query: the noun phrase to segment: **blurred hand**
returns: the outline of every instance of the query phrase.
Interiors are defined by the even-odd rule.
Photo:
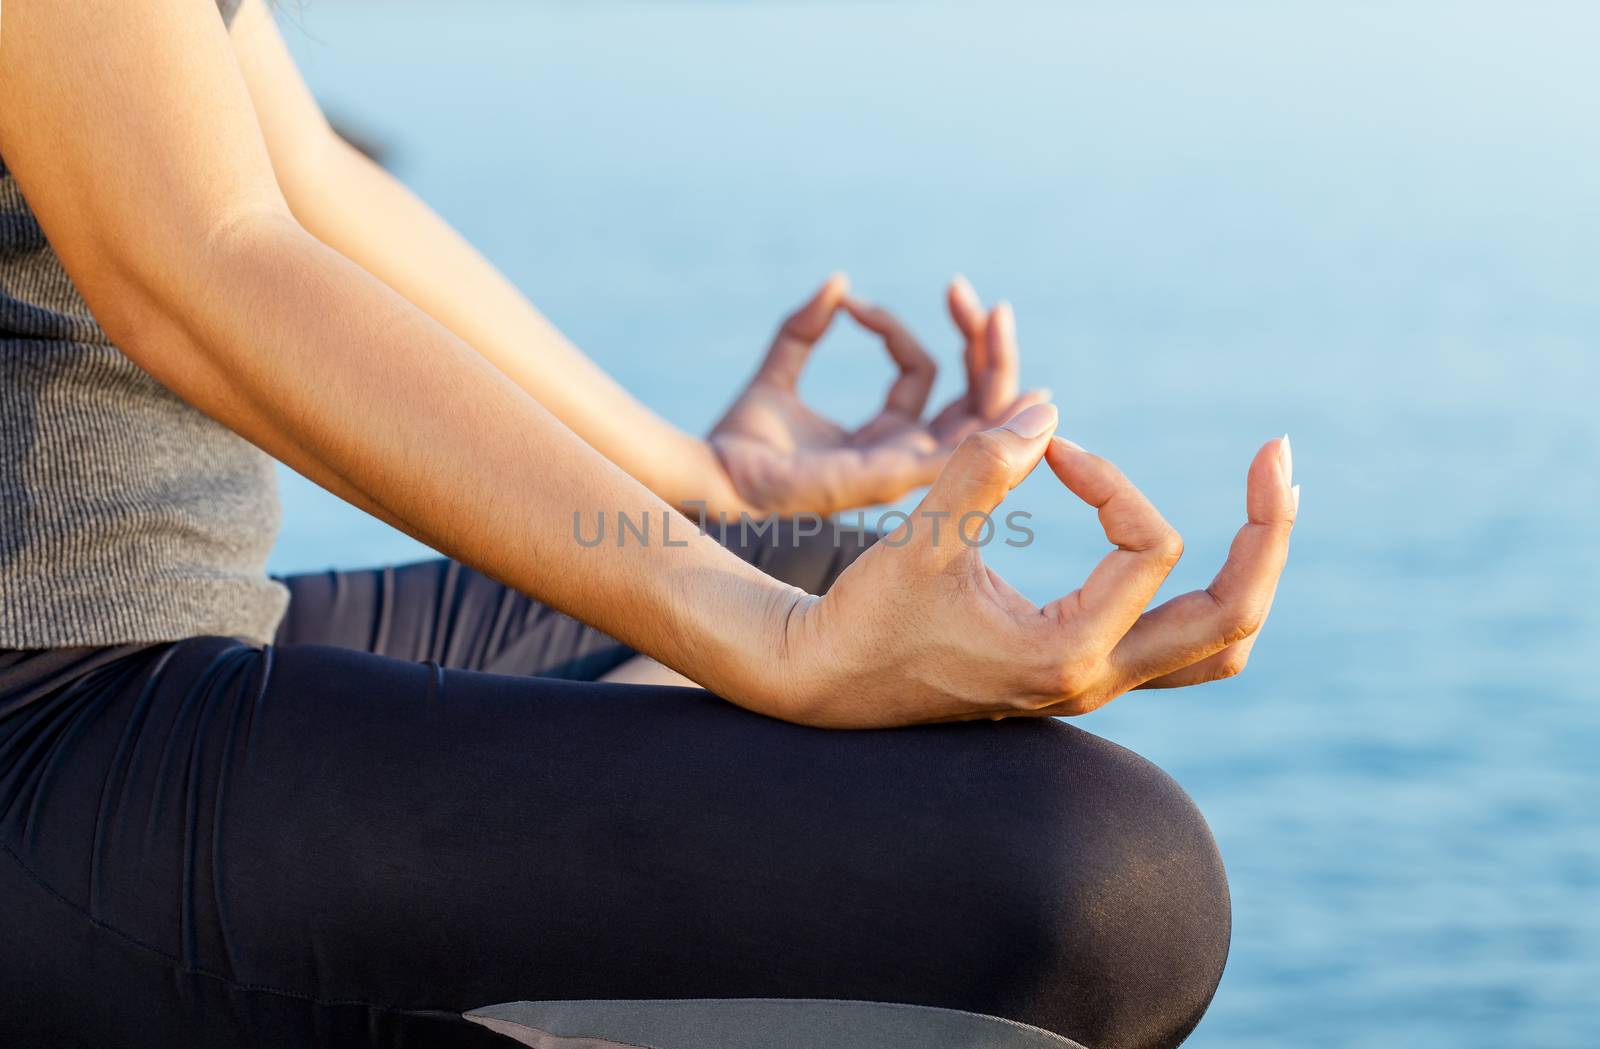
[[[754,512],[789,514],[806,511],[820,514],[893,501],[912,489],[930,483],[963,437],[1049,398],[1044,390],[1017,394],[1018,358],[1012,312],[1004,303],[986,312],[968,283],[957,277],[947,292],[951,316],[964,341],[967,389],[928,422],[922,416],[937,373],[934,360],[890,312],[849,297],[845,277],[836,275],[783,323],[755,377],[712,431],[708,439],[739,500]],[[851,431],[808,407],[798,398],[797,383],[810,353],[841,309],[865,328],[879,335],[900,373],[889,388],[882,411],[863,426]]]
[[[1000,427],[973,434],[959,448],[907,524],[870,549],[842,574],[825,596],[801,598],[788,618],[783,674],[788,690],[771,713],[802,723],[832,727],[884,727],[936,721],[1085,714],[1133,688],[1189,685],[1238,674],[1270,607],[1285,560],[1298,503],[1287,437],[1264,444],[1248,468],[1246,502],[1248,521],[1236,536],[1226,562],[1210,586],[1145,610],[1183,552],[1179,535],[1113,464],[1052,435],[1058,418],[1054,406],[1039,404]],[[1039,609],[984,564],[977,546],[956,533],[976,537],[980,519],[962,515],[992,512],[1043,458],[1065,486],[1096,510],[1112,549],[1079,589]]]

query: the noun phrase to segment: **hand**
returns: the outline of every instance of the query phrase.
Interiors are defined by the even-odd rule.
[[[1197,684],[1239,673],[1270,607],[1285,560],[1298,503],[1287,437],[1263,445],[1252,461],[1247,478],[1247,521],[1232,544],[1228,559],[1210,586],[1145,610],[1183,552],[1180,537],[1147,500],[1112,464],[1053,434],[1058,419],[1054,406],[1039,404],[999,428],[975,433],[961,445],[907,524],[859,557],[824,596],[799,598],[788,618],[782,674],[788,689],[769,713],[808,724],[830,727],[884,727],[938,721],[1086,714],[1132,688]],[[984,564],[977,547],[956,533],[964,514],[992,512],[1043,457],[1066,487],[1097,510],[1106,536],[1115,546],[1078,590],[1038,609]],[[961,531],[971,538],[980,533],[975,517]]]
[[[967,435],[1049,398],[1045,391],[1017,392],[1018,359],[1012,310],[1003,304],[986,313],[969,285],[959,277],[949,288],[949,311],[965,342],[967,389],[927,423],[921,420],[937,372],[934,360],[891,313],[848,296],[846,278],[836,275],[783,323],[760,369],[709,436],[709,442],[741,505],[763,513],[829,512],[892,501],[916,487],[930,483],[952,451]],[[797,381],[811,352],[841,308],[881,339],[899,370],[879,415],[852,432],[812,410],[798,398]]]

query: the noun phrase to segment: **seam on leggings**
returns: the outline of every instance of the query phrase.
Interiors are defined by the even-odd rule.
[[[358,1006],[407,1016],[461,1016],[458,1011],[439,1006],[414,1008],[383,1004],[361,999],[330,999],[264,984],[245,983],[211,970],[186,964],[162,950],[93,916],[55,889],[36,872],[6,843],[0,841],[0,849],[41,889],[95,927],[161,959],[182,974],[212,979],[239,990],[288,998],[319,1006]]]
[[[99,912],[101,893],[101,861],[109,826],[108,809],[121,810],[136,741],[142,732],[148,715],[152,695],[178,648],[175,643],[165,649],[148,672],[122,730],[116,751],[105,775],[95,819],[95,833],[91,844],[89,897],[86,909],[91,916]],[[113,807],[111,799],[113,780],[117,787],[117,799]]]
[[[248,741],[270,682],[275,662],[273,646],[266,645],[254,670],[256,681],[247,696],[243,690],[235,697],[224,744],[222,758],[216,773],[210,845],[211,892],[218,936],[222,944],[223,960],[230,975],[239,972],[241,967],[236,960],[230,928],[228,898],[223,886],[226,865],[222,843],[226,827],[225,812],[231,775],[241,761],[235,755],[242,751],[248,754]],[[241,730],[245,744],[240,745]]]

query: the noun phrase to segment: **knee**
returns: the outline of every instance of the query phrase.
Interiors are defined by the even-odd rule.
[[[1151,1049],[1178,1045],[1200,1019],[1217,987],[1228,952],[1231,923],[1229,895],[1220,857],[1204,818],[1181,788],[1154,764],[1114,744],[1060,722],[1040,722],[1011,733],[1014,759],[980,803],[1004,829],[1002,840],[991,834],[973,852],[983,865],[983,924],[990,929],[986,1011],[1056,1031],[1095,1049]]]

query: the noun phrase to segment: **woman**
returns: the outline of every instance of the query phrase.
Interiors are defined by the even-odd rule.
[[[704,442],[653,416],[593,366],[438,218],[331,134],[294,70],[261,0],[167,0],[6,0],[0,25],[0,595],[0,1040],[9,1045],[500,1045],[509,1033],[539,1045],[912,1044],[1175,1046],[1199,1020],[1219,977],[1229,935],[1227,891],[1210,834],[1182,792],[1149,763],[1047,716],[1086,712],[1132,688],[1188,686],[1238,672],[1271,602],[1295,513],[1287,439],[1265,444],[1248,469],[1248,519],[1213,585],[1146,610],[1181,551],[1174,531],[1113,465],[1054,435],[1057,413],[1039,394],[1018,395],[1011,317],[956,284],[949,307],[966,343],[967,392],[924,423],[933,364],[902,326],[833,279],[786,321],[755,378]],[[1098,513],[1114,548],[1078,591],[1038,609],[993,574],[952,523],[992,510],[1041,460]],[[387,571],[269,580],[261,573],[277,517],[269,455],[454,559]],[[916,517],[876,546],[846,535],[675,533],[669,542],[585,543],[573,521],[622,512],[669,523],[671,507],[795,516],[884,502],[932,481]],[[801,405],[794,388],[809,349],[840,310],[882,336],[900,371],[876,420],[849,434]],[[662,686],[671,668],[709,691]]]

